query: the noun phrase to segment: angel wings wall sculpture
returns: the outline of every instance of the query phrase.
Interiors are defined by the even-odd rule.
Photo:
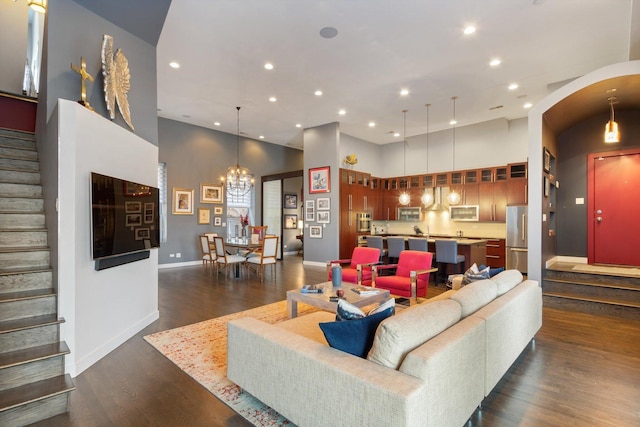
[[[115,107],[117,102],[120,113],[129,127],[133,130],[135,130],[132,124],[130,110],[127,95],[130,89],[130,73],[128,61],[123,52],[118,48],[114,55],[113,48],[113,40],[112,36],[104,35],[101,55],[102,59],[102,71],[104,79],[104,88],[106,105],[112,121],[115,117]]]

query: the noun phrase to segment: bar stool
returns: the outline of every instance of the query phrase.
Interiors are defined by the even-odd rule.
[[[435,240],[436,254],[436,261],[438,264],[440,278],[441,277],[440,273],[442,265],[445,264],[444,269],[444,276],[446,277],[448,272],[448,264],[454,264],[454,274],[461,273],[463,272],[459,270],[459,265],[464,265],[465,259],[465,255],[458,255],[457,250],[457,241],[453,239],[448,239],[444,240]],[[442,281],[446,282],[446,278],[445,280]]]
[[[401,253],[405,248],[405,237],[387,237],[387,243],[389,263],[397,263]]]
[[[428,252],[428,241],[426,238],[420,237],[409,237],[408,240],[408,244],[409,250],[415,250],[419,251]]]
[[[388,251],[383,246],[383,238],[380,236],[375,236],[371,235],[366,237],[367,246],[369,247],[378,248],[380,251],[380,256],[379,261],[382,262],[383,257],[386,256]]]

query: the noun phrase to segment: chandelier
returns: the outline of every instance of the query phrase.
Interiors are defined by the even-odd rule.
[[[226,175],[220,178],[223,185],[226,185],[227,194],[237,197],[241,197],[250,192],[254,185],[254,180],[248,168],[240,166],[239,162],[240,126],[240,108],[238,105],[237,110],[237,136],[236,140],[237,144],[237,157],[236,164],[227,168]]]

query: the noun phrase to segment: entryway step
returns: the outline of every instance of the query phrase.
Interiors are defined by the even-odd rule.
[[[0,347],[3,351],[8,352],[14,351],[46,344],[54,343],[59,341],[59,325],[64,322],[64,318],[59,318],[54,314],[52,315],[38,316],[15,320],[0,322]]]
[[[631,303],[640,304],[640,286],[634,285],[627,285],[620,283],[598,283],[589,281],[569,280],[549,278],[543,279],[543,293],[554,293],[562,295],[570,295],[590,299],[595,299],[601,301],[623,301]]]
[[[26,149],[22,147],[7,147],[0,143],[0,157],[3,158],[22,160],[38,161],[38,154],[36,150],[30,149]]]
[[[75,385],[69,375],[60,375],[55,377],[0,392],[0,425],[9,427],[25,425],[63,413],[68,410],[68,394],[75,389]]]
[[[0,196],[5,197],[36,197],[43,198],[42,185],[28,184],[0,183]]]
[[[0,183],[14,183],[29,184],[40,185],[41,181],[40,180],[41,176],[39,171],[24,171],[17,169],[0,169]]]
[[[6,248],[0,250],[0,269],[13,268],[50,268],[50,255],[49,248],[32,248],[28,249],[22,248]]]
[[[0,292],[18,292],[52,287],[52,270],[49,268],[6,268],[0,270]]]
[[[0,197],[0,212],[20,212],[43,213],[44,209],[44,200],[42,196],[28,197],[21,197]]]
[[[45,229],[45,214],[42,212],[38,213],[30,212],[0,212],[0,229],[4,230],[9,229],[17,230],[40,229]]]
[[[64,372],[64,360],[63,356],[71,352],[65,342],[59,342],[10,352],[0,353],[0,391],[21,386],[30,382],[39,381],[59,375]]]
[[[556,292],[543,292],[543,303],[545,307],[555,308],[576,311],[584,313],[626,318],[640,320],[640,304],[632,302],[592,297],[580,297],[575,295]]]
[[[24,230],[16,229],[6,230],[0,229],[0,248],[23,247],[47,247],[48,244],[47,233],[46,229]]]

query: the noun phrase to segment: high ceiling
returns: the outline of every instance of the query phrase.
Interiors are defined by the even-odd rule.
[[[444,1],[408,0],[334,0],[314,1],[276,0],[172,0],[158,43],[158,100],[159,116],[236,134],[236,106],[241,106],[240,130],[245,135],[278,144],[302,148],[302,129],[338,121],[342,132],[378,144],[403,140],[403,109],[407,110],[406,137],[427,132],[425,104],[429,103],[429,131],[448,129],[453,113],[452,96],[457,96],[456,111],[457,127],[499,118],[513,119],[527,116],[526,101],[534,104],[564,83],[606,65],[628,60],[629,54],[632,0],[466,0]],[[605,113],[608,109],[606,89],[592,97]],[[338,31],[334,38],[322,37],[328,26]],[[478,29],[471,35],[462,34],[468,24]],[[492,68],[488,62],[497,57],[503,62]],[[168,66],[173,60],[181,64],[178,70]],[[269,61],[275,66],[270,72],[263,67]],[[512,82],[519,85],[514,91],[507,88]],[[621,92],[618,108],[625,108]],[[409,89],[409,95],[401,96],[400,89]],[[313,95],[316,90],[322,90],[323,96]],[[341,108],[347,112],[342,116],[337,113]]]

